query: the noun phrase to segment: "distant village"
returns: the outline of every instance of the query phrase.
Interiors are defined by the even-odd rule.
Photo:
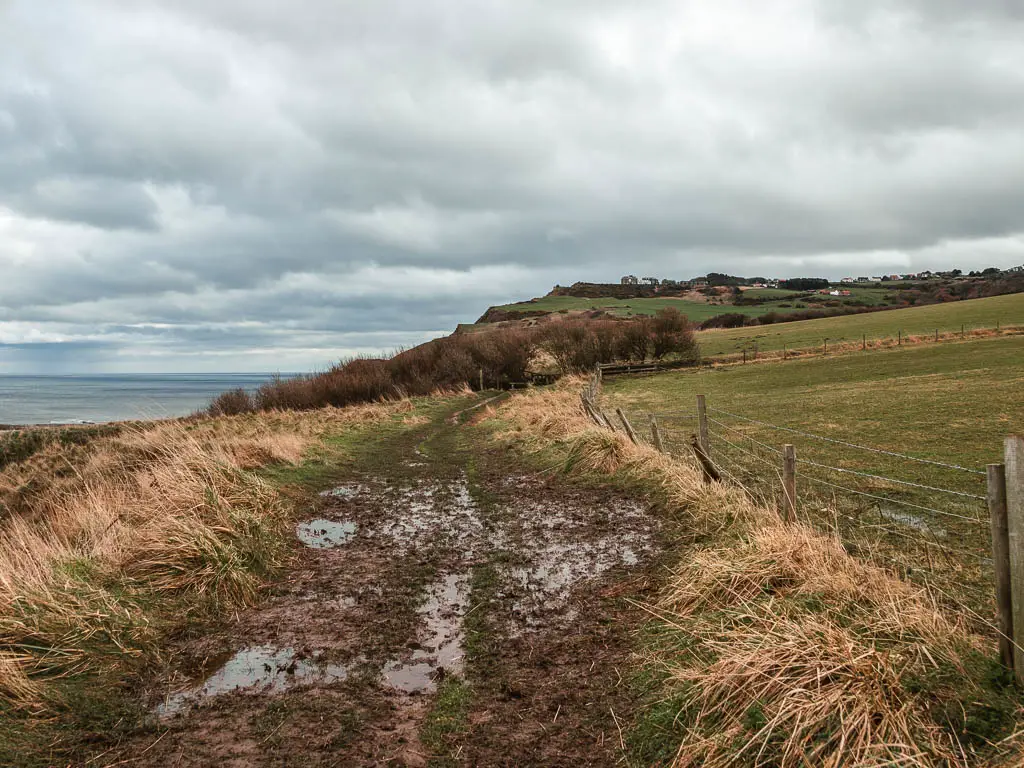
[[[628,275],[621,277],[620,284],[624,286],[643,286],[679,290],[698,289],[718,285],[734,285],[752,288],[785,288],[788,282],[815,280],[828,284],[831,282],[823,279],[801,278],[794,280],[780,279],[735,277],[710,272],[707,276],[684,280]],[[1024,265],[1004,270],[1000,270],[994,267],[965,274],[959,269],[935,272],[927,270],[916,273],[895,274],[876,276],[843,277],[838,283],[843,284],[867,284],[889,282],[904,282],[937,279],[954,279],[960,277],[984,277],[1023,273],[1024,269]]]

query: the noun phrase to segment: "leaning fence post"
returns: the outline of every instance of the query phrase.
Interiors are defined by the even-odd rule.
[[[650,416],[650,424],[652,436],[652,442],[655,448],[660,452],[664,453],[665,451],[660,429],[658,424],[656,415],[652,413]]]
[[[1013,435],[1005,438],[1005,467],[1007,519],[1013,631],[1012,636],[1015,640],[1024,638],[1024,437]],[[1024,683],[1024,651],[1019,645],[1014,644],[1014,667],[1018,682]]]
[[[783,508],[784,518],[791,523],[796,520],[796,450],[794,445],[786,443],[783,447]]]
[[[709,433],[706,409],[706,396],[703,394],[697,394],[697,413],[698,419],[699,441],[701,447],[707,457],[710,458],[710,446]]]
[[[620,420],[627,435],[634,445],[638,445],[638,440],[634,431],[624,412],[623,412],[621,408],[616,408],[615,411]]]
[[[1013,611],[1011,591],[1011,575],[1007,518],[1006,477],[1005,466],[1001,464],[988,464],[987,469],[988,492],[987,497],[991,520],[992,548],[996,590],[996,601],[998,614],[1000,658],[1004,666],[1010,670],[1014,669],[1013,632]]]

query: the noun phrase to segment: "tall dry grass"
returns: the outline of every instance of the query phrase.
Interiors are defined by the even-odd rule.
[[[550,390],[517,394],[496,413],[504,425],[499,437],[559,455],[568,471],[610,475],[644,486],[681,520],[691,536],[660,596],[648,609],[681,639],[650,650],[649,664],[664,675],[663,701],[681,701],[674,720],[682,727],[673,766],[779,765],[793,766],[971,765],[994,748],[986,743],[1012,723],[1014,694],[993,691],[978,658],[995,655],[992,639],[973,636],[961,621],[945,613],[925,591],[848,554],[839,540],[801,524],[784,522],[776,511],[756,504],[742,489],[721,484],[705,485],[696,464],[667,457],[646,446],[634,446],[624,435],[596,428],[579,405],[580,378]]]
[[[289,512],[280,494],[251,470],[274,463],[297,463],[320,436],[344,425],[374,422],[412,409],[408,401],[298,414],[277,412],[143,425],[82,445],[50,444],[25,461],[7,466],[0,477],[0,700],[29,711],[46,712],[60,705],[56,681],[69,674],[100,671],[155,649],[162,609],[175,605],[179,622],[195,612],[222,611],[252,602],[266,576],[282,563],[287,539],[281,534]]]

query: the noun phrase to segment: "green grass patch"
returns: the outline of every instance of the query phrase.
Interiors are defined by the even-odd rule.
[[[458,765],[459,761],[456,756],[458,737],[466,732],[468,725],[468,715],[472,701],[472,690],[467,682],[457,676],[447,676],[439,687],[431,709],[421,729],[421,738],[424,745],[431,754],[429,765],[439,768]]]
[[[930,336],[937,330],[942,334],[956,334],[963,330],[1024,325],[1024,293],[878,312],[734,329],[712,330],[699,333],[698,339],[704,356],[723,355],[756,348],[761,351],[806,348],[821,348],[825,338],[834,346],[840,343],[859,343],[863,339],[896,339],[899,334],[906,336]]]

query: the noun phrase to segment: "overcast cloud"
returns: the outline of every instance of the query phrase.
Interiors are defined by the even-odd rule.
[[[557,282],[616,280],[623,272],[685,278],[711,271],[786,276],[1008,266],[1024,262],[1024,6],[1014,0],[776,0],[748,1],[463,0],[303,0],[0,0],[0,372],[300,370],[325,366],[346,354],[380,352],[447,332],[493,305],[544,293]]]

